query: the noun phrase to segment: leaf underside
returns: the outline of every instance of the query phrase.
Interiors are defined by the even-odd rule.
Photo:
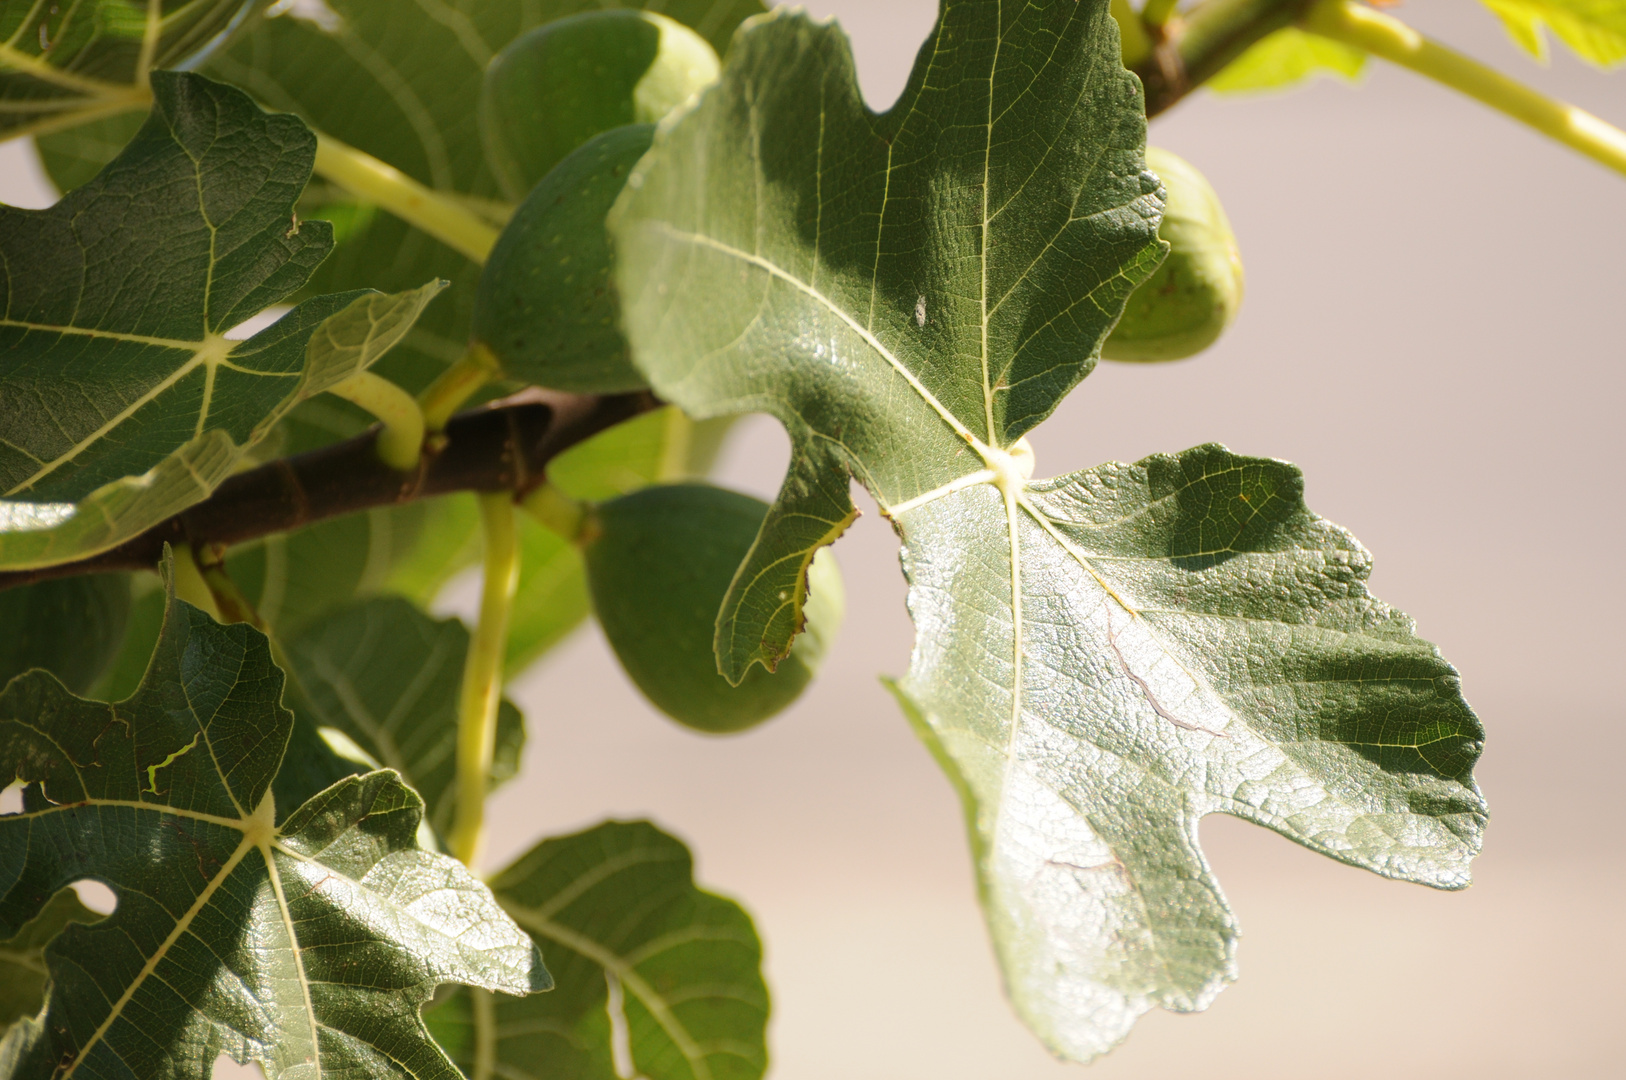
[[[850,521],[849,476],[864,482],[901,535],[918,643],[899,700],[964,797],[987,918],[1016,1009],[1058,1055],[1084,1061],[1110,1048],[1148,1008],[1200,1009],[1234,976],[1235,924],[1197,845],[1197,820],[1214,810],[1237,814],[1350,864],[1448,889],[1466,885],[1485,810],[1470,773],[1483,737],[1452,669],[1404,618],[1365,592],[1371,559],[1349,534],[1308,512],[1296,468],[1211,446],[1038,482],[1026,480],[1020,439],[1089,371],[1128,294],[1157,265],[1161,185],[1144,167],[1144,109],[1104,0],[1010,5],[948,0],[898,104],[881,116],[863,108],[841,31],[788,12],[757,22],[735,41],[720,85],[660,133],[611,216],[628,335],[656,393],[695,416],[766,410],[789,429],[794,452],[785,485],[718,618],[718,667],[731,678],[787,647],[807,556]]]
[[[242,624],[224,627],[172,597],[159,645],[142,686],[131,699],[112,705],[75,698],[45,671],[19,676],[0,696],[0,775],[25,782],[23,811],[0,818],[0,934],[12,935],[73,880],[89,876],[110,885],[118,899],[115,913],[94,925],[70,925],[43,952],[52,987],[44,1014],[14,1026],[0,1048],[0,1073],[12,1077],[119,1076],[208,1078],[219,1054],[262,1062],[269,1077],[364,1076],[459,1077],[455,1068],[429,1036],[417,1012],[440,982],[462,982],[520,995],[550,985],[533,945],[461,863],[415,846],[423,803],[391,770],[349,777],[314,797],[276,828],[270,789],[293,724],[279,702],[283,682],[264,636]]]

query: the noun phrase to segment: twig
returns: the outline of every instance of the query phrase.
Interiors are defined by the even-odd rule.
[[[380,429],[304,454],[276,461],[228,479],[211,497],[123,544],[84,560],[0,574],[0,589],[53,578],[155,567],[167,541],[177,549],[241,543],[361,510],[400,504],[459,491],[510,491],[520,498],[544,482],[547,462],[559,452],[637,414],[658,407],[659,401],[645,393],[605,396],[578,395],[534,390],[458,415],[447,424],[443,438],[432,440],[414,472],[400,473],[379,460],[375,445]]]

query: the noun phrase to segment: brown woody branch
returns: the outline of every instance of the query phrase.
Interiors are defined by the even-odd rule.
[[[442,435],[430,438],[416,472],[400,473],[381,463],[374,448],[379,428],[330,446],[273,462],[229,478],[207,499],[118,546],[82,560],[28,570],[0,573],[0,590],[47,579],[155,567],[165,544],[201,548],[238,544],[362,510],[397,505],[460,491],[513,491],[517,499],[543,483],[547,463],[561,451],[660,403],[647,393],[600,396],[566,394],[532,389],[491,405],[453,416]]]

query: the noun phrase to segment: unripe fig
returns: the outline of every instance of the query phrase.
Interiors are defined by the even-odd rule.
[[[490,62],[484,76],[479,116],[487,157],[509,197],[518,200],[565,156],[599,133],[628,124],[654,123],[718,77],[721,65],[711,45],[691,29],[661,15],[636,10],[609,10],[585,13],[553,21],[515,39]]]
[[[652,124],[619,127],[598,135],[566,157],[535,186],[505,228],[482,270],[471,326],[474,338],[491,350],[506,374],[516,379],[556,389],[588,393],[636,391],[648,384],[630,360],[629,348],[618,327],[616,301],[610,284],[611,254],[605,219],[633,168],[651,144]]]
[[[809,567],[805,630],[773,673],[754,665],[740,686],[731,686],[718,671],[713,645],[715,620],[735,573],[751,547],[769,507],[753,497],[702,484],[653,486],[597,506],[583,548],[595,612],[624,669],[654,705],[682,724],[707,733],[741,732],[780,711],[798,696],[814,674],[840,622],[844,605],[840,575],[827,549],[820,552]]]
[[[1127,361],[1161,361],[1181,359],[1200,353],[1217,339],[1239,310],[1243,294],[1243,269],[1230,224],[1214,190],[1196,168],[1170,152],[1148,146],[1145,160],[1164,182],[1167,200],[1158,236],[1171,245],[1166,258],[1153,275],[1130,295],[1122,317],[1102,347],[1102,358]]]

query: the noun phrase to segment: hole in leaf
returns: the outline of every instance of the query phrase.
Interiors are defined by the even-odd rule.
[[[22,812],[24,783],[20,780],[15,780],[0,790],[0,816]]]
[[[257,1063],[239,1064],[228,1055],[222,1053],[214,1062],[212,1073],[213,1080],[264,1080],[265,1075]]]
[[[117,908],[117,897],[110,887],[100,882],[89,879],[83,879],[73,883],[71,887],[75,890],[81,903],[91,910],[102,916],[111,915]]]
[[[226,331],[223,336],[230,341],[245,340],[274,323],[291,309],[291,305],[274,305]]]

